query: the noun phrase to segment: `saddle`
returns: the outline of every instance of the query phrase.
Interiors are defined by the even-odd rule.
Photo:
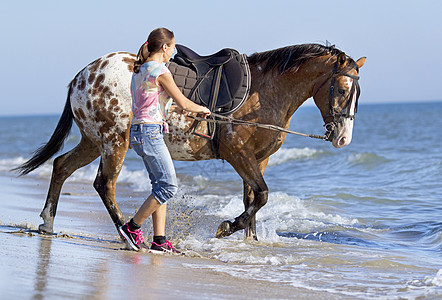
[[[250,70],[248,64],[246,56],[233,49],[223,49],[214,54],[206,56],[201,56],[190,49],[182,45],[176,45],[177,53],[168,65],[168,67],[172,74],[177,85],[184,95],[197,104],[208,107],[210,111],[222,115],[228,115],[234,112],[240,108],[246,99],[249,93],[251,82]]]

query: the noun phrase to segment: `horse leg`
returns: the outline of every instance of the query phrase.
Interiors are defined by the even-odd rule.
[[[251,201],[245,211],[239,216],[235,218],[234,222],[228,221],[222,222],[218,228],[216,235],[217,238],[228,236],[239,230],[244,229],[250,226],[252,219],[260,208],[266,204],[268,197],[268,188],[265,182],[258,163],[254,157],[251,157],[246,154],[242,155],[237,153],[231,163],[237,172],[242,178],[245,183],[248,184],[253,192],[253,201]]]
[[[62,186],[67,178],[76,170],[88,164],[97,158],[99,154],[98,148],[88,139],[82,136],[80,143],[72,150],[56,158],[53,163],[53,168],[51,180],[44,208],[40,215],[45,223],[39,225],[39,231],[42,233],[53,233],[53,224],[56,213],[59,198]]]
[[[254,194],[252,189],[250,185],[244,181],[243,182],[243,201],[245,209],[245,211],[247,211],[254,199]],[[256,215],[252,216],[250,222],[246,227],[244,232],[244,236],[245,240],[253,240],[257,241],[256,228]]]
[[[245,209],[245,211],[247,211],[254,200],[254,193],[251,187],[247,182],[243,181],[243,201]],[[253,240],[257,241],[258,240],[256,232],[256,215],[253,215],[248,226],[246,226],[244,234],[245,234],[245,240]],[[259,164],[260,169],[261,171],[262,176],[263,175],[268,162],[269,158],[268,158],[260,163]]]
[[[115,193],[117,178],[123,165],[124,158],[128,148],[128,140],[127,138],[118,143],[116,143],[107,147],[112,147],[112,150],[106,153],[102,153],[99,169],[94,183],[94,187],[101,198],[117,229],[124,224],[124,217],[116,201]]]

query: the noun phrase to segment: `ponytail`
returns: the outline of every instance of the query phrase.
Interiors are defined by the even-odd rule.
[[[143,65],[149,57],[152,54],[160,50],[164,44],[170,45],[174,37],[173,32],[165,28],[157,28],[151,32],[147,40],[140,48],[137,55],[137,59],[134,63],[134,73],[138,73],[140,69],[141,65]]]
[[[137,59],[134,63],[134,73],[138,73],[140,68],[142,64],[144,64],[149,56],[150,53],[148,49],[148,44],[146,41],[140,48],[137,55]]]

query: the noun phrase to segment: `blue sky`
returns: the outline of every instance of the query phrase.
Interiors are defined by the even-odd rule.
[[[442,1],[349,1],[345,0],[331,1],[277,1],[230,1],[85,1],[10,1],[1,5],[0,16],[0,54],[2,61],[0,76],[0,115],[60,114],[65,102],[68,84],[79,70],[95,59],[110,52],[122,50],[136,52],[151,30],[158,27],[167,27],[174,31],[177,42],[188,46],[204,56],[225,47],[231,47],[247,54],[274,49],[292,44],[331,42],[356,60],[363,55],[367,57],[366,65],[361,69],[361,93],[360,103],[376,103],[434,101],[442,101]]]

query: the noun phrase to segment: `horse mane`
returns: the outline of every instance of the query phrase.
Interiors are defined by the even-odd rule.
[[[249,64],[260,64],[263,71],[266,73],[274,71],[278,71],[280,75],[290,70],[293,72],[297,72],[302,64],[306,61],[311,58],[327,55],[336,56],[343,52],[333,46],[327,46],[311,43],[313,44],[304,44],[289,46],[269,51],[252,54],[248,59]],[[357,68],[357,66],[353,59],[347,56],[349,60],[349,66]]]

